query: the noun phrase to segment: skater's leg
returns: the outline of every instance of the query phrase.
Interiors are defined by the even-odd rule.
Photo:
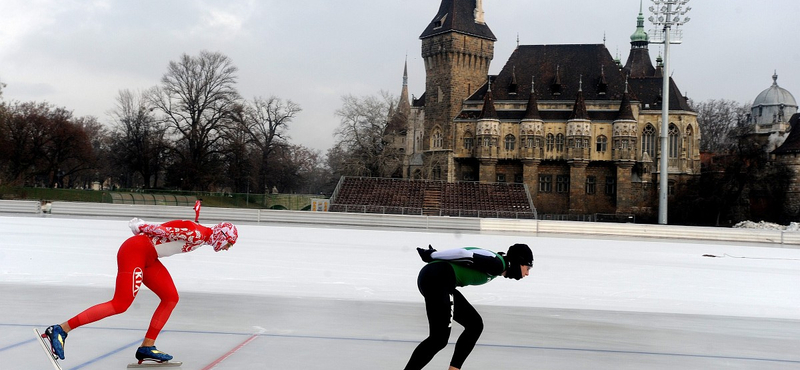
[[[149,239],[143,236],[134,236],[125,241],[120,248],[117,255],[117,262],[118,270],[113,298],[109,301],[92,306],[62,324],[49,327],[45,332],[49,338],[52,349],[59,358],[64,359],[64,343],[68,332],[76,328],[102,319],[109,316],[125,312],[134,300],[143,279],[142,272],[147,263],[148,259],[157,260],[157,254]]]
[[[484,325],[481,317],[471,304],[466,300],[460,292],[455,291],[454,296],[454,320],[463,326],[464,330],[457,340],[451,364],[451,369],[460,369],[466,359],[473,349],[483,330]]]
[[[115,292],[113,298],[109,301],[90,307],[67,321],[62,327],[66,333],[67,332],[78,327],[124,312],[129,308],[138,292],[143,280],[143,273],[148,259],[157,260],[157,255],[149,239],[143,236],[134,236],[125,241],[118,251],[117,258],[118,271],[116,279]]]
[[[429,363],[435,355],[447,345],[452,325],[453,292],[455,292],[455,277],[451,266],[445,262],[426,265],[421,271],[418,280],[418,287],[425,300],[426,310],[429,326],[429,336],[417,346],[406,366],[405,370],[419,370]]]
[[[417,346],[406,366],[404,370],[416,370],[421,369],[431,361],[435,354],[445,348],[448,342],[451,330],[451,311],[452,303],[451,299],[452,295],[447,293],[431,294],[425,296],[426,311],[429,324],[429,336]]]
[[[149,327],[142,345],[144,347],[153,346],[158,335],[168,320],[172,312],[179,300],[179,296],[171,276],[166,268],[161,262],[157,260],[145,269],[144,284],[156,294],[161,300],[152,317]]]

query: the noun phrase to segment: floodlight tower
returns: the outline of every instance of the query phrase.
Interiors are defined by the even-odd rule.
[[[656,29],[651,32],[651,43],[658,44],[664,44],[664,66],[662,74],[663,83],[662,98],[662,120],[660,133],[661,145],[660,151],[659,204],[659,224],[667,224],[668,190],[668,158],[669,94],[670,87],[669,64],[669,56],[670,44],[678,44],[682,42],[682,30],[677,29],[691,19],[685,15],[692,9],[687,4],[690,0],[652,0],[653,6],[648,7],[652,15],[649,19]]]

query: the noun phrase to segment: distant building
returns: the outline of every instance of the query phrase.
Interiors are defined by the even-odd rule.
[[[773,84],[768,88],[759,93],[753,102],[751,109],[751,113],[749,117],[750,123],[753,127],[753,133],[757,140],[761,145],[765,146],[768,152],[777,148],[786,139],[786,135],[791,129],[789,122],[791,117],[798,112],[798,105],[793,95],[788,91],[780,87],[777,82],[778,76],[776,71],[773,75]]]
[[[773,76],[773,85],[759,94],[753,104],[751,120],[755,125],[756,135],[767,136],[767,149],[777,148],[770,153],[776,162],[786,165],[792,172],[792,177],[786,195],[786,200],[784,206],[784,213],[795,220],[800,216],[800,129],[796,129],[800,123],[800,115],[797,103],[793,95],[788,91],[778,86],[777,81],[777,71]],[[785,135],[788,130],[789,134]]]
[[[540,214],[581,214],[604,213],[636,214],[650,219],[657,213],[657,197],[663,73],[661,64],[653,65],[648,51],[649,39],[644,30],[644,18],[640,10],[635,33],[631,37],[631,52],[625,65],[612,57],[604,44],[554,45],[519,45],[498,75],[488,75],[496,38],[483,19],[483,9],[479,0],[442,0],[439,11],[420,37],[426,74],[425,94],[408,104],[406,78],[395,118],[408,114],[404,132],[402,121],[392,121],[386,142],[404,149],[402,177],[450,181],[513,182],[526,184]],[[672,192],[700,173],[699,131],[696,116],[674,82],[670,78],[669,155],[669,185]]]

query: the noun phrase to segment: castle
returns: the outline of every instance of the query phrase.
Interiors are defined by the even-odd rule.
[[[409,102],[406,68],[401,98],[385,132],[386,145],[402,153],[402,160],[386,176],[433,180],[525,183],[540,214],[632,214],[649,219],[657,213],[662,91],[663,72],[660,57],[654,67],[649,54],[649,37],[644,31],[644,19],[640,9],[628,59],[624,65],[612,56],[603,44],[556,45],[519,45],[498,75],[489,75],[496,39],[485,20],[481,0],[442,0],[439,11],[420,36],[426,75],[425,94]],[[670,78],[668,163],[670,195],[700,172],[700,131],[696,117],[674,81]]]

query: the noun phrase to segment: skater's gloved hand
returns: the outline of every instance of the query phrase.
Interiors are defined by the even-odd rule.
[[[433,260],[432,256],[431,256],[433,252],[436,252],[436,250],[432,248],[431,244],[430,246],[429,244],[428,249],[423,249],[417,246],[417,250],[421,258],[424,262],[430,262]]]

